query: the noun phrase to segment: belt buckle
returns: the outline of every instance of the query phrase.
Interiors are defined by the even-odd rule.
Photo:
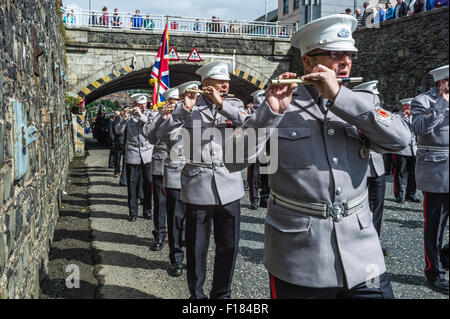
[[[331,216],[335,222],[337,222],[341,221],[344,216],[344,206],[341,204],[334,204],[331,206],[329,206],[328,211],[329,216]]]
[[[219,161],[212,161],[212,167],[215,171],[216,170],[223,166],[223,163]]]

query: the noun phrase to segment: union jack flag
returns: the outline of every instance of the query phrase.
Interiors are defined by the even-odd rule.
[[[156,108],[164,103],[165,99],[162,94],[170,88],[169,67],[169,57],[168,50],[169,44],[168,23],[166,22],[165,30],[164,30],[160,44],[157,56],[156,61],[151,71],[150,84],[154,86],[153,94],[153,98],[152,100],[154,108]]]

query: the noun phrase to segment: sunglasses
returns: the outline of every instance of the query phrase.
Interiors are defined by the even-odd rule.
[[[324,51],[326,52],[322,52],[314,54],[309,54],[307,55],[311,57],[320,56],[329,56],[331,59],[336,60],[340,60],[345,56],[349,58],[352,61],[357,59],[357,52],[349,51]]]

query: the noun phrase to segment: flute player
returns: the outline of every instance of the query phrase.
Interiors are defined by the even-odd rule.
[[[357,25],[357,19],[348,15],[334,15],[315,20],[300,28],[292,39],[292,44],[299,49],[306,74],[302,79],[314,82],[313,86],[298,85],[270,86],[266,91],[266,97],[256,113],[246,118],[242,127],[227,143],[227,147],[246,137],[244,133],[251,128],[277,128],[278,142],[278,152],[270,151],[271,163],[274,156],[278,156],[277,172],[268,176],[271,191],[265,223],[264,264],[269,273],[271,294],[272,298],[394,298],[377,233],[373,225],[367,193],[368,148],[380,152],[390,152],[406,148],[411,138],[410,130],[400,118],[380,108],[378,97],[369,92],[355,92],[338,83],[337,78],[350,76],[353,61],[357,51],[352,35]],[[235,163],[225,163],[230,171],[242,169],[243,165]],[[297,78],[295,73],[284,73],[280,77],[284,79]],[[246,154],[247,160],[256,154]]]

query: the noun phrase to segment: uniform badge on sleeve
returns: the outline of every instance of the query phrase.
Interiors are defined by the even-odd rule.
[[[377,108],[376,111],[376,115],[375,120],[381,124],[382,124],[389,127],[392,120],[392,114],[389,112],[380,108]]]

